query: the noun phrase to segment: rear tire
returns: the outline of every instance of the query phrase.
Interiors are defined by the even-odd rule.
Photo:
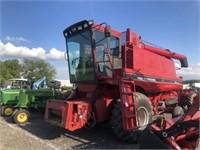
[[[136,93],[138,106],[138,120],[142,126],[142,127],[137,130],[128,131],[124,131],[123,126],[122,113],[121,106],[120,102],[117,102],[114,106],[114,108],[112,112],[111,123],[110,121],[113,131],[118,138],[123,141],[129,143],[139,143],[140,141],[141,135],[143,130],[145,129],[146,125],[152,122],[152,116],[153,116],[151,103],[150,102],[148,98],[144,95],[140,93]]]
[[[24,123],[28,122],[30,115],[30,114],[27,110],[23,109],[16,111],[13,115],[13,119],[15,123],[20,124],[26,124]]]

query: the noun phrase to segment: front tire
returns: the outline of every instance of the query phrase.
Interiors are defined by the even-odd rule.
[[[111,124],[113,131],[118,138],[123,141],[129,143],[139,143],[140,141],[141,135],[143,130],[145,129],[146,125],[152,122],[152,116],[153,116],[151,103],[150,102],[148,98],[144,95],[140,93],[136,93],[137,100],[138,106],[138,111],[137,109],[138,115],[138,120],[141,127],[137,130],[127,131],[126,132],[123,128],[122,112],[120,102],[117,102],[114,106],[114,108],[112,112],[111,123]]]
[[[1,111],[1,116],[6,117],[7,117],[11,116],[14,110],[12,106],[2,106]]]

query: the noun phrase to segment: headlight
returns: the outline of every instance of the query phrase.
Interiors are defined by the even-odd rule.
[[[86,27],[87,29],[88,25],[86,22],[83,26],[84,26],[85,29]]]
[[[83,29],[82,26],[78,26],[77,28],[79,31]]]

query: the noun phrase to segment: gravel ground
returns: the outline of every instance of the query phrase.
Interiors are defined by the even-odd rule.
[[[43,120],[43,115],[37,112],[31,112],[31,121],[24,125],[18,125],[13,123],[11,118],[6,118],[0,117],[0,150],[28,150],[26,149],[33,150],[52,150],[75,149],[137,149],[138,145],[134,144],[130,144],[124,143],[117,139],[113,133],[110,128],[105,125],[98,125],[92,129],[88,129],[84,128],[73,132],[68,131],[62,128],[46,123],[44,119]]]

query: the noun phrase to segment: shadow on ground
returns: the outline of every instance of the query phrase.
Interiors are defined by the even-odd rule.
[[[134,144],[129,144],[122,142],[119,140],[117,138],[113,133],[111,129],[106,125],[105,124],[97,125],[93,128],[89,129],[83,128],[72,132],[60,127],[49,124],[45,121],[44,116],[42,113],[36,112],[31,112],[31,117],[30,122],[24,125],[16,125],[18,126],[24,130],[25,130],[41,139],[45,140],[52,141],[57,144],[62,144],[68,146],[73,149],[131,149],[138,148],[138,145]],[[6,118],[7,122],[11,123],[13,122],[11,118]]]

